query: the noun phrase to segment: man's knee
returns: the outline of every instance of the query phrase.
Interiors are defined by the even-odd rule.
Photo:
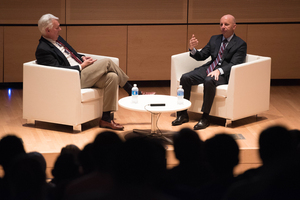
[[[216,82],[214,77],[207,76],[205,79],[203,85],[204,83],[204,88],[206,86],[210,86],[215,85]]]
[[[109,58],[102,58],[96,61],[99,63],[103,63],[99,66],[109,66],[111,64],[112,60]]]
[[[106,77],[107,75],[107,81],[109,82],[113,82],[118,84],[119,79],[117,74],[113,72],[109,72],[111,73],[107,73]]]
[[[180,79],[180,83],[183,84],[188,84],[190,81],[189,82],[190,78],[187,74],[183,74]]]
[[[101,61],[106,62],[111,62],[111,59],[109,58],[105,58],[107,57],[103,58],[102,57]]]

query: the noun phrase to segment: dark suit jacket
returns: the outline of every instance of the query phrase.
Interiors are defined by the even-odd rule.
[[[66,58],[61,51],[57,48],[50,42],[43,37],[41,37],[39,41],[39,45],[38,45],[35,53],[36,59],[38,64],[52,66],[78,70],[80,73],[80,69],[79,65],[71,66],[67,59]],[[58,40],[61,42],[81,60],[81,55],[76,52],[63,38],[59,36]]]
[[[247,46],[246,42],[242,40],[242,39],[235,35],[234,35],[229,43],[224,50],[221,62],[221,65],[216,66],[216,68],[222,68],[224,72],[224,76],[227,80],[228,82],[231,69],[232,66],[237,64],[244,63],[247,52]],[[222,34],[220,35],[216,35],[212,36],[210,40],[206,46],[201,50],[197,51],[195,55],[190,54],[190,56],[194,58],[195,60],[200,61],[204,60],[211,56],[211,61],[210,61],[199,67],[205,67],[206,70],[209,66],[216,58],[222,42],[223,35]]]

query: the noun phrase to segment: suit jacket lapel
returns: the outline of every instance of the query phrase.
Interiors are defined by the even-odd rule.
[[[41,36],[41,40],[42,40],[49,45],[49,47],[53,50],[56,55],[62,59],[65,64],[66,65],[70,65],[68,61],[61,51],[57,48],[49,41],[42,37]]]
[[[218,56],[218,52],[219,52],[222,41],[222,37],[224,36],[220,35],[219,36],[216,40],[216,47],[213,54],[214,58],[213,60]]]
[[[78,54],[76,50],[71,47],[73,46],[71,46],[66,42],[68,41],[65,41],[60,35],[58,39],[58,40],[65,45],[68,49],[70,51],[79,59],[83,62],[83,60],[82,60],[80,55]]]
[[[227,56],[226,55],[231,48],[235,45],[236,41],[236,36],[234,35],[229,43],[226,47],[224,51],[223,56]]]
[[[57,55],[67,64],[65,65],[70,65],[68,61],[61,51],[55,47],[54,46],[54,50]]]

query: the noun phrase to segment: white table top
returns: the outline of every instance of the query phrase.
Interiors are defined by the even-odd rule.
[[[191,106],[191,102],[190,101],[185,99],[183,100],[183,104],[177,104],[177,97],[166,95],[139,95],[138,98],[138,103],[132,103],[132,101],[131,96],[125,97],[119,100],[118,102],[121,107],[131,110],[144,112],[147,111],[155,113],[170,112],[178,111],[187,109]],[[151,106],[148,104],[154,104],[156,103],[165,104],[165,106]]]

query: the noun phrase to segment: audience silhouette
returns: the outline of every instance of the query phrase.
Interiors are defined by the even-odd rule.
[[[117,156],[116,181],[116,183],[113,192],[107,197],[110,199],[124,199],[128,200],[133,199],[156,199],[160,200],[165,199],[173,199],[167,195],[163,194],[160,190],[160,181],[162,177],[164,177],[166,170],[166,152],[163,146],[162,141],[154,138],[144,137],[134,137],[127,140],[123,143]]]
[[[225,199],[249,199],[253,200],[274,199],[299,199],[300,189],[298,181],[300,177],[299,174],[299,158],[293,145],[294,142],[290,131],[281,126],[273,126],[262,131],[259,138],[259,152],[263,165],[255,169],[251,169],[238,176],[239,181],[230,188],[227,195],[226,194]]]
[[[221,199],[228,189],[236,180],[233,173],[234,168],[239,162],[239,149],[238,145],[231,135],[226,134],[222,133],[216,135],[211,138],[206,140],[204,144],[205,159],[208,163],[209,167],[212,171],[213,176],[210,182],[206,186],[199,189],[198,194],[199,199]]]
[[[114,184],[114,176],[116,167],[123,167],[121,166],[117,166],[116,161],[117,154],[119,153],[121,146],[123,142],[115,132],[109,131],[105,131],[98,134],[93,142],[94,143],[87,144],[81,153],[79,153],[79,160],[81,161],[81,165],[83,169],[83,176],[72,182],[66,190],[65,199],[97,199],[101,198],[111,192]]]
[[[35,151],[27,153],[28,157],[29,157],[38,161],[40,164],[44,172],[46,172],[47,165],[46,161],[44,157],[41,153]]]
[[[26,154],[25,151],[22,140],[18,137],[14,135],[8,135],[3,137],[0,141],[0,164],[2,167],[4,172],[4,176],[0,181],[0,195],[1,199],[11,199],[11,194],[8,182],[8,178],[7,176],[11,165],[14,159],[25,154]]]
[[[182,199],[193,198],[194,192],[197,188],[206,184],[212,177],[211,171],[209,169],[207,164],[204,159],[204,144],[203,142],[195,131],[187,128],[182,128],[179,132],[174,134],[173,138],[174,152],[176,157],[179,161],[179,165],[174,167],[167,171],[166,181],[165,186],[166,192],[171,194],[176,197]]]
[[[79,152],[78,156],[78,160],[81,168],[81,173],[84,175],[86,175],[92,172],[96,169],[96,165],[92,155],[92,151],[93,145],[92,143],[89,143]]]
[[[11,199],[22,200],[46,200],[47,189],[46,176],[45,171],[43,167],[39,161],[35,158],[26,154],[24,154],[14,159],[8,171],[8,181],[10,189],[11,195]]]
[[[0,180],[0,200],[95,200],[140,199],[175,200],[180,199],[227,200],[244,199],[249,200],[276,199],[299,199],[300,193],[300,159],[299,155],[300,141],[300,131],[295,129],[289,130],[282,126],[274,126],[264,129],[259,136],[259,152],[262,162],[260,167],[248,170],[234,177],[234,168],[239,162],[239,146],[231,135],[224,133],[217,134],[203,142],[196,132],[188,128],[183,128],[173,136],[174,153],[180,164],[167,170],[166,159],[166,150],[162,142],[156,138],[146,137],[133,137],[123,141],[115,132],[107,131],[98,133],[93,142],[87,144],[82,150],[73,144],[63,147],[52,170],[53,179],[46,181],[46,161],[42,154],[35,152],[26,153],[21,139],[13,134],[2,137],[0,141],[0,163],[5,174]]]
[[[79,165],[74,156],[72,153],[64,153],[59,155],[56,161],[52,170],[53,180],[52,178],[51,183],[55,185],[55,189],[53,190],[51,195],[56,199],[62,199],[66,188],[72,181],[78,178],[79,178],[80,174]]]

